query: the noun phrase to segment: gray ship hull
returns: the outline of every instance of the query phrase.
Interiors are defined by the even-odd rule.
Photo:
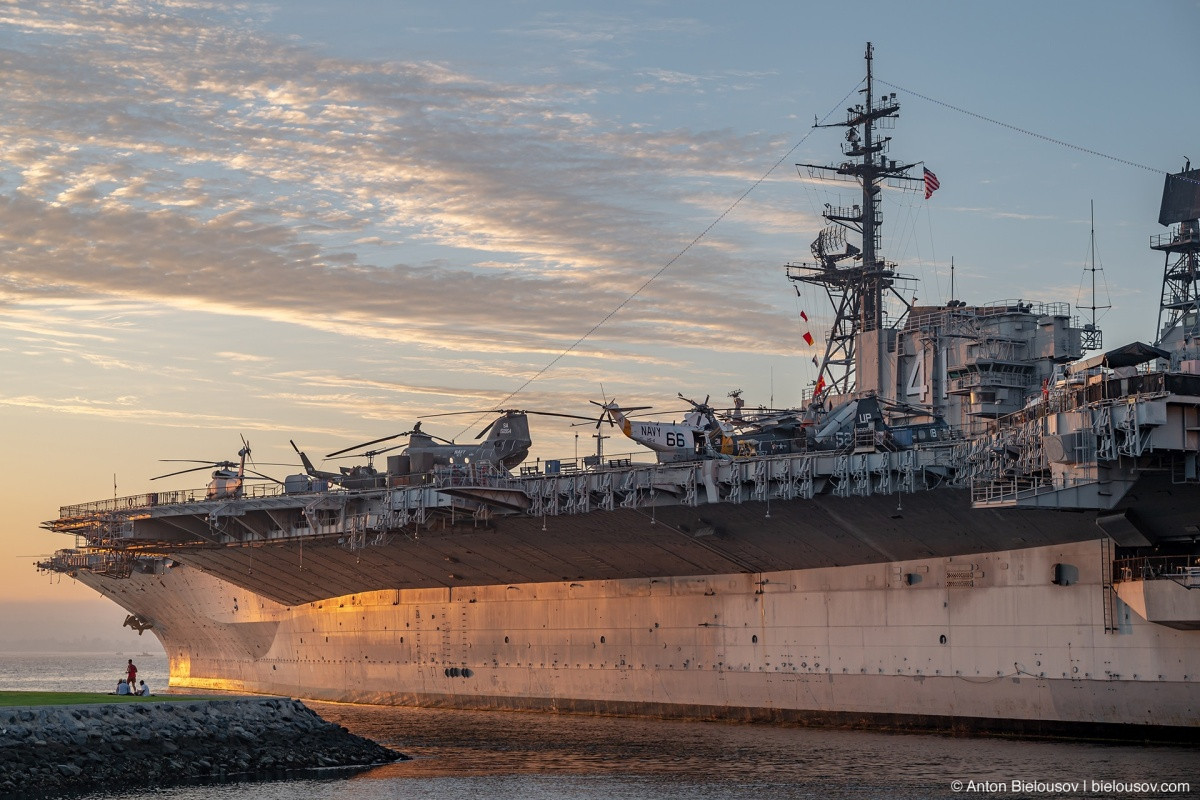
[[[478,524],[469,514],[441,515],[415,532],[393,532],[356,542],[347,534],[329,534],[302,542],[265,541],[238,546],[170,548],[169,557],[288,606],[367,591],[431,587],[459,587],[603,580],[772,572],[893,562],[919,558],[984,553],[1092,539],[1098,534],[1095,514],[1046,510],[972,509],[968,490],[942,489],[899,495],[877,494],[850,498],[827,495],[769,502],[715,503],[696,506],[671,505],[549,516],[511,515],[489,524]],[[255,527],[258,511],[240,518]],[[202,506],[193,515],[202,520],[207,510]]]
[[[1107,539],[1091,540],[961,556],[928,557],[851,566],[666,578],[572,580],[362,592],[286,605],[189,564],[117,578],[83,570],[78,579],[147,620],[168,654],[171,686],[281,694],[319,700],[465,708],[525,709],[896,728],[1170,739],[1196,738],[1200,690],[1192,657],[1199,633],[1158,625],[1131,612],[1107,583]],[[1076,570],[1075,582],[1057,586],[1051,578],[1064,563]]]

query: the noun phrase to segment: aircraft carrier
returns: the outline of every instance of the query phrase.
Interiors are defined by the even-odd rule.
[[[1168,175],[1153,249],[1165,256],[1157,341],[1104,349],[1100,331],[1062,303],[1024,300],[917,306],[904,276],[880,255],[880,195],[883,184],[933,191],[937,177],[891,158],[887,130],[900,111],[895,94],[876,95],[869,44],[862,102],[847,110],[841,163],[800,168],[862,185],[860,203],[826,210],[828,226],[812,244],[812,261],[787,265],[787,278],[825,290],[835,314],[811,402],[801,409],[718,412],[698,402],[686,425],[636,425],[613,403],[601,412],[655,452],[654,462],[598,458],[518,466],[528,451],[525,413],[506,410],[492,423],[489,450],[450,451],[417,428],[384,472],[369,466],[325,474],[311,467],[274,488],[248,485],[245,462],[219,464],[207,489],[147,494],[66,506],[45,528],[77,539],[38,567],[72,575],[128,610],[127,624],[158,637],[169,657],[170,686],[257,692],[345,702],[669,716],[885,728],[1170,740],[1200,739],[1200,307],[1200,169]]]

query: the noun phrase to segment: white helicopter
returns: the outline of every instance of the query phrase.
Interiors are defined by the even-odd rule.
[[[629,413],[649,407],[621,408],[615,400],[603,402],[589,401],[602,409],[601,422],[606,418],[629,438],[655,452],[658,463],[664,463],[724,457],[731,457],[739,451],[734,426],[718,416],[708,404],[708,396],[702,404],[678,394],[680,398],[693,406],[685,415],[682,422],[672,423],[633,420]]]
[[[238,451],[239,462],[221,461],[210,461],[190,459],[160,459],[165,462],[199,463],[203,465],[154,477],[149,480],[156,480],[182,474],[215,468],[207,488],[206,499],[238,498],[244,495],[244,482],[249,479],[258,478],[280,483],[276,478],[246,468],[246,463],[251,451],[248,441],[242,436],[242,448]]]

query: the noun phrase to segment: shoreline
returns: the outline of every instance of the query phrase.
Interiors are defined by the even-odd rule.
[[[49,797],[76,792],[161,787],[216,780],[274,780],[317,769],[354,771],[409,758],[324,719],[297,699],[252,697],[164,700],[141,698],[142,702],[117,701],[115,696],[109,700],[65,705],[12,706],[0,708],[0,798],[38,796]]]

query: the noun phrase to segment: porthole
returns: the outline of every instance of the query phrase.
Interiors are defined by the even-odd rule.
[[[752,635],[752,643],[757,643],[758,641],[757,635]]]
[[[603,644],[607,641],[606,640],[604,636],[601,636],[600,639],[600,643]]]
[[[939,636],[939,643],[943,645],[945,645],[946,644],[948,640],[946,635],[943,634]]]

